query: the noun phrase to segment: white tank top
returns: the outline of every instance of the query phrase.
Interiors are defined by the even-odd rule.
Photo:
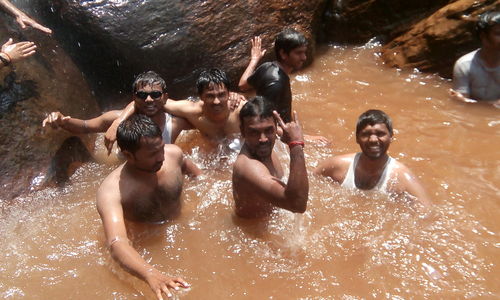
[[[387,191],[387,184],[390,177],[391,172],[395,165],[395,161],[390,155],[384,167],[384,169],[380,178],[376,185],[370,190]],[[341,185],[343,187],[347,188],[354,189],[358,188],[355,183],[355,170],[361,153],[356,153],[353,161],[349,167],[345,178]]]

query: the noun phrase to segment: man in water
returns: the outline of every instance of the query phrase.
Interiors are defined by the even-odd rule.
[[[466,102],[487,101],[493,103],[496,107],[500,105],[500,11],[490,11],[481,15],[476,25],[476,30],[481,43],[481,48],[473,51],[461,57],[455,64],[453,72],[453,89],[450,89],[450,94],[454,99]]]
[[[182,278],[172,278],[165,275],[144,260],[132,246],[128,238],[125,221],[159,224],[180,214],[181,209],[180,194],[182,190],[183,174],[199,175],[200,171],[196,166],[188,164],[184,158],[181,149],[174,145],[164,143],[161,131],[154,121],[145,115],[136,114],[119,125],[117,136],[118,144],[127,161],[116,169],[105,178],[97,192],[97,208],[102,220],[108,246],[113,257],[130,273],[147,282],[156,295],[158,299],[162,299],[162,293],[171,296],[169,289],[185,288],[189,286]]]
[[[359,116],[356,128],[356,140],[361,149],[361,153],[354,153],[332,157],[320,163],[314,172],[317,174],[329,177],[341,184],[342,187],[365,190],[377,190],[393,194],[401,194],[406,192],[417,198],[424,206],[430,206],[430,201],[424,189],[417,179],[406,166],[392,158],[386,153],[392,140],[393,134],[392,122],[389,116],[382,111],[378,110],[368,110]]]
[[[293,121],[285,124],[276,111],[272,112],[271,105],[259,95],[245,104],[239,113],[242,136],[246,139],[233,168],[233,195],[235,202],[235,211],[238,216],[244,218],[256,218],[269,216],[275,206],[297,213],[302,213],[306,210],[309,190],[308,180],[303,149],[304,145],[302,131],[295,112]],[[276,121],[283,131],[281,140],[290,147],[290,172],[288,182],[284,184],[282,180],[284,173],[277,157],[273,150],[276,138]]]
[[[225,72],[219,69],[211,69],[202,72],[199,76],[196,84],[200,101],[181,100],[177,101],[168,101],[163,108],[166,111],[178,116],[185,118],[192,126],[186,126],[182,129],[190,129],[195,128],[199,130],[203,135],[211,140],[219,141],[224,138],[229,138],[234,136],[240,132],[239,119],[238,115],[241,108],[246,101],[239,101],[238,106],[234,109],[230,109],[231,105],[229,101],[230,93],[228,88],[229,82]],[[135,111],[134,105],[131,103],[120,117],[107,132],[107,136],[111,142],[115,139],[111,131],[118,125],[120,121],[125,119]],[[238,96],[234,92],[233,97]]]
[[[186,120],[163,112],[163,107],[167,101],[168,97],[166,90],[166,83],[159,75],[152,71],[148,71],[137,76],[133,84],[133,102],[137,108],[137,112],[148,116],[159,126],[162,131],[162,136],[165,143],[169,144],[174,142],[181,131],[190,126]],[[88,120],[83,120],[66,116],[59,112],[52,112],[43,122],[43,127],[49,125],[53,128],[62,128],[74,134],[105,132],[120,115],[123,110],[114,110],[102,114],[98,117]]]
[[[287,28],[278,34],[274,43],[274,48],[277,61],[263,63],[257,69],[257,65],[267,50],[261,50],[261,41],[260,37],[252,38],[251,59],[239,82],[239,87],[241,91],[246,91],[252,88],[256,90],[256,94],[263,97],[272,103],[274,109],[276,109],[285,122],[291,122],[292,101],[292,97],[289,74],[300,69],[306,61],[307,41],[303,34],[291,28]]]

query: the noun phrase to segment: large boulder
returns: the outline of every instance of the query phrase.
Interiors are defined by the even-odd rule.
[[[0,200],[8,200],[35,187],[44,181],[46,172],[54,156],[62,142],[70,135],[62,131],[42,130],[41,123],[47,113],[55,110],[59,110],[70,116],[85,118],[99,114],[99,109],[87,83],[80,72],[71,59],[51,37],[31,28],[22,31],[10,16],[0,13],[0,41],[2,45],[11,37],[16,41],[31,40],[37,44],[37,54],[18,62],[12,67],[5,67],[0,70],[0,138],[2,142],[0,148],[0,170],[2,170]],[[22,9],[38,19],[37,6],[25,2],[25,7],[14,1]]]
[[[500,2],[496,0],[459,0],[440,9],[429,17],[421,21],[404,34],[384,46],[382,52],[382,57],[389,66],[404,68],[416,68],[422,71],[437,72],[442,76],[450,78],[452,74],[452,68],[455,61],[464,54],[480,47],[480,43],[475,34],[474,27],[478,15],[486,11],[500,9]]]
[[[375,36],[381,42],[388,41],[410,29],[412,25],[427,17],[445,5],[454,0],[340,0],[328,0],[328,5],[324,14],[323,29],[321,40],[329,42],[354,43],[364,43]]]
[[[56,0],[47,2],[46,11],[53,11],[50,22],[72,53],[76,53],[79,64],[94,84],[93,86],[100,95],[107,91],[129,93],[134,75],[149,69],[157,71],[167,82],[171,96],[179,98],[195,94],[195,79],[203,68],[221,67],[229,73],[233,83],[237,81],[249,59],[250,38],[256,35],[261,35],[269,54],[265,59],[272,59],[272,43],[275,36],[284,26],[295,25],[311,35],[318,27],[326,2],[322,0],[287,0],[275,1],[213,0],[201,1],[197,0],[97,1]]]

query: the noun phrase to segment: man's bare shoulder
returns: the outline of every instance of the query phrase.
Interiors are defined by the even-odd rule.
[[[334,156],[323,161],[319,163],[317,167],[314,172],[319,175],[329,176],[332,177],[333,173],[345,173],[349,167],[353,160],[356,153],[346,154],[342,155]]]
[[[240,153],[238,156],[236,161],[233,166],[233,174],[241,178],[247,178],[256,176],[260,176],[270,174],[269,170],[267,168],[263,163],[256,159],[250,157],[244,153]]]
[[[117,200],[119,201],[119,194],[120,196],[119,187],[120,182],[122,175],[124,163],[110,173],[103,181],[97,191],[97,202],[98,208],[106,202]]]
[[[183,153],[181,148],[178,146],[174,144],[165,144],[164,149],[165,159],[178,159],[183,157]]]

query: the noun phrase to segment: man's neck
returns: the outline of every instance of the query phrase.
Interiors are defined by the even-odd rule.
[[[127,161],[124,166],[123,168],[125,172],[129,174],[135,178],[147,178],[156,177],[156,172],[153,173],[153,172],[146,171],[139,169],[135,166],[129,162]]]
[[[288,75],[292,74],[293,70],[294,71],[292,67],[282,63],[278,61],[277,62],[278,64],[281,69]]]
[[[389,157],[387,153],[380,157],[376,159],[372,159],[368,157],[363,153],[361,153],[361,154],[358,161],[358,167],[359,165],[365,174],[369,175],[376,174],[381,172],[386,164]]]
[[[481,59],[485,64],[486,67],[490,68],[494,68],[500,66],[500,51],[496,51],[495,49],[490,49],[486,47],[487,48],[482,48],[479,52]]]
[[[205,111],[203,111],[203,116],[208,120],[218,125],[223,125],[227,122],[230,113],[229,110],[227,110],[217,114],[211,114]]]

